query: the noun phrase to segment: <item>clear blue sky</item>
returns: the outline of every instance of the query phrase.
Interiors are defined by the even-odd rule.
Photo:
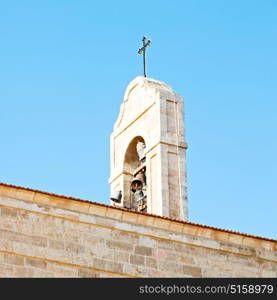
[[[277,1],[234,0],[230,1],[203,0],[145,1],[75,1],[71,0],[25,1],[0,1],[0,101],[1,105],[0,126],[1,139],[0,156],[0,181],[109,204],[109,138],[121,104],[125,88],[131,80],[142,73],[142,57],[137,54],[143,34],[153,40],[149,50],[149,76],[167,83],[185,98],[186,135],[189,148],[187,153],[189,212],[189,221],[269,237],[276,238],[277,218],[277,100]]]

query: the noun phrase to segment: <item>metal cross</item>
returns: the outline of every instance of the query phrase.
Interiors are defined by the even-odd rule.
[[[143,41],[143,45],[140,49],[139,47],[138,54],[144,53],[143,54],[143,61],[144,73],[144,77],[146,77],[146,47],[150,45],[151,41],[147,37],[143,36],[142,43]]]

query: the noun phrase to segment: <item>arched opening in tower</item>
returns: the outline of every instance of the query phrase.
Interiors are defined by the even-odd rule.
[[[146,157],[145,153],[146,145],[144,139],[140,136],[133,138],[126,151],[124,162],[124,171],[129,174],[130,174],[127,185],[129,188],[128,190],[130,194],[129,201],[129,208],[136,211],[147,212],[147,189],[146,166]]]

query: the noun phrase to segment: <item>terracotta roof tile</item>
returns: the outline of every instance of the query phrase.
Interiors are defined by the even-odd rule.
[[[187,221],[184,221],[167,217],[146,213],[134,211],[123,208],[113,206],[95,202],[78,198],[48,192],[30,188],[14,185],[0,182],[0,186],[4,186],[9,187],[20,189],[28,191],[50,195],[67,199],[91,204],[109,208],[114,209],[131,212],[131,213],[151,216],[157,218],[173,221],[184,224],[192,225],[204,228],[216,230],[228,233],[238,234],[243,236],[255,238],[273,242],[277,242],[277,240],[275,239],[264,237],[258,236],[251,234],[244,233],[236,231],[219,228],[207,225],[200,224]]]

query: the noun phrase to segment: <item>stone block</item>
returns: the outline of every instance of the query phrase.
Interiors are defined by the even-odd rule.
[[[31,236],[29,237],[28,237],[26,242],[28,243],[29,242],[34,245],[42,247],[47,247],[47,238],[42,237],[38,236]]]
[[[143,246],[154,248],[156,247],[157,243],[157,241],[153,238],[146,236],[139,236],[138,245]]]
[[[129,258],[130,254],[128,252],[122,251],[114,251],[114,256],[113,254],[114,261],[119,262],[123,262],[127,263],[129,262]]]
[[[261,251],[258,255],[259,258],[272,261],[273,263],[277,264],[277,252],[275,251],[276,252],[268,251]]]
[[[148,269],[144,266],[137,265],[131,264],[124,264],[123,272],[126,274],[128,274],[128,277],[147,277],[148,272],[146,271],[150,269]]]
[[[163,260],[158,262],[158,269],[163,272],[164,275],[167,274],[167,276],[175,276],[172,274],[182,274],[184,273],[183,269],[183,265],[172,261]]]
[[[56,206],[54,210],[53,208],[53,213],[56,217],[57,216],[74,221],[79,221],[79,219],[80,213],[78,211],[74,211],[69,209],[66,207],[64,208],[63,206],[61,207]]]
[[[35,192],[31,191],[25,190],[18,188],[15,192],[16,198],[21,200],[28,201],[32,202],[35,194]]]
[[[95,216],[87,214],[80,214],[79,219],[80,222],[83,222],[95,224]]]
[[[99,216],[95,216],[95,221],[97,225],[100,225],[106,227],[114,227],[115,225],[115,223],[116,221],[112,219],[104,217]]]
[[[203,228],[199,227],[197,231],[197,235],[204,238],[208,239],[213,238],[213,230],[208,228],[204,228],[203,226]]]
[[[18,241],[12,241],[12,243],[11,250],[16,253],[21,253],[19,254],[30,256],[34,256],[34,252],[37,247],[35,247],[27,243],[25,243]],[[45,248],[39,248],[42,249],[47,249]]]
[[[92,238],[93,237],[99,237],[107,239],[111,239],[112,232],[113,230],[109,228],[94,226],[90,226],[88,235],[87,236],[90,234]],[[84,233],[83,234],[84,236]],[[85,240],[85,237],[84,238]]]
[[[9,251],[9,252],[13,250],[13,242],[10,240],[0,240],[0,250],[5,251]]]
[[[81,245],[75,243],[67,242],[65,244],[65,250],[68,252],[75,254],[84,253],[85,251],[85,247]]]
[[[137,223],[138,214],[126,212],[124,211],[122,215],[122,221],[132,223]]]
[[[32,277],[37,278],[54,278],[55,276],[56,275],[52,272],[49,272],[41,269],[35,268],[32,269],[33,274]]]
[[[51,248],[59,250],[64,250],[64,243],[63,241],[59,241],[50,239],[48,241],[48,247]]]
[[[100,278],[127,278],[129,277],[123,274],[117,274],[105,272],[98,272],[97,277]]]
[[[264,249],[270,251],[275,251],[274,247],[276,243],[276,251],[277,249],[277,243],[269,242],[271,241],[261,241],[261,244],[260,244],[263,250]]]
[[[71,210],[77,211],[82,213],[87,214],[89,213],[89,208],[90,204],[85,202],[71,200],[67,200],[66,202],[66,206],[65,207],[69,206],[68,208]],[[64,207],[64,205],[61,206]]]
[[[180,258],[180,262],[187,265],[193,265],[197,264],[195,262],[195,258],[192,252],[191,254],[183,253],[185,254],[182,254]]]
[[[11,230],[1,229],[0,230],[0,239],[3,240],[8,240],[22,242],[27,242],[26,240],[26,236],[23,234],[21,234]]]
[[[97,277],[97,274],[95,270],[87,269],[78,269],[78,277],[85,278],[93,278]]]
[[[14,277],[14,270],[12,265],[2,264],[1,262],[0,267],[0,277],[5,278],[10,278]]]
[[[169,251],[170,250],[164,249],[154,249],[153,257],[157,259],[157,261],[161,261],[165,259],[167,259],[167,258]]]
[[[24,265],[24,257],[15,255],[8,254],[4,254],[4,263],[14,265]]]
[[[149,257],[145,257],[145,264],[147,267],[157,269],[157,260],[155,258]]]
[[[193,266],[189,266],[185,265],[184,267],[183,265],[183,273],[192,277],[202,277],[201,268]]]
[[[171,221],[173,222],[170,223],[170,228],[169,226],[170,231],[179,232],[177,233],[182,233],[183,231],[184,224],[176,222]]]
[[[145,226],[153,226],[153,225],[155,218],[150,216],[145,215],[141,215],[139,214],[137,218],[137,222],[135,223]]]
[[[0,196],[5,197],[7,197],[16,198],[16,190],[15,188],[6,186],[0,185]]]
[[[47,204],[45,205],[55,206],[55,202],[53,202],[53,196],[50,195],[37,192],[35,192],[33,199],[34,202],[36,203]]]
[[[218,270],[220,272],[222,272],[227,274],[229,273],[230,275],[235,268],[235,265],[229,262],[224,261],[226,262],[224,263],[217,263],[215,262],[212,264],[211,265],[212,268]]]
[[[244,236],[238,234],[234,234],[230,233],[229,236],[229,242],[232,243],[240,245],[242,245],[242,242],[244,238]]]
[[[116,262],[112,261],[107,261],[106,264],[105,269],[108,271],[115,273],[122,273],[123,271],[123,264],[121,263]]]
[[[118,209],[112,208],[107,208],[106,213],[106,217],[108,218],[117,219],[115,220],[120,220],[122,216],[123,212],[123,211]]]
[[[155,218],[153,226],[156,227],[163,229],[165,229],[169,230],[170,225],[170,221],[165,219],[157,218]]]
[[[69,231],[65,231],[63,235],[63,239],[66,241],[69,241],[77,244],[81,244],[82,239],[83,235],[82,232],[78,231],[68,230]]]
[[[1,217],[8,218],[16,218],[17,216],[17,209],[13,208],[2,207],[1,210]]]
[[[110,240],[106,241],[106,244],[108,248],[112,249],[128,251],[132,251],[133,250],[133,246],[132,244],[120,241],[115,241]]]
[[[94,214],[92,215],[105,216],[106,214],[107,207],[100,206],[92,204],[89,207],[89,213]]]
[[[184,234],[192,235],[193,236],[197,234],[197,230],[198,230],[197,226],[194,225],[184,224],[183,231]]]
[[[143,246],[136,246],[135,249],[135,254],[143,255],[148,256],[152,256],[153,252],[152,248]]]
[[[68,278],[72,277],[74,278],[78,277],[78,269],[77,267],[68,265],[68,266],[61,264],[47,262],[47,265],[46,270],[53,273],[55,278],[56,277]]]
[[[35,269],[24,266],[25,267],[21,266],[14,266],[14,273],[13,277],[16,278],[23,278],[38,277],[43,277],[41,276],[37,276],[39,275],[35,276],[34,273],[34,271]]]
[[[130,263],[136,265],[145,265],[145,260],[143,256],[139,255],[130,255]]]
[[[181,262],[182,254],[183,253],[172,251],[168,251],[167,253],[166,260],[169,261],[176,261],[174,262],[179,263]]]
[[[262,270],[262,272],[261,277],[270,278],[276,278],[277,276],[277,272],[268,270]]]
[[[87,252],[89,252],[91,256],[98,257],[104,259],[111,259],[113,257],[115,250],[113,249],[108,248],[101,244],[98,244],[98,245],[91,247],[90,247],[86,249],[88,250],[84,255],[88,256]]]
[[[229,240],[229,233],[227,232],[216,230],[214,230],[213,233],[213,239],[216,240],[226,242],[230,241]]]
[[[31,258],[25,258],[25,265],[28,266],[29,266],[41,269],[45,269],[47,265],[47,263],[45,261],[41,260],[39,260]]]
[[[106,267],[106,260],[101,259],[97,258],[94,258],[93,260],[93,264],[92,264],[95,268],[104,270]]]
[[[0,217],[1,218],[0,227],[0,235],[1,237],[1,232],[2,230],[11,231],[16,231],[17,229],[16,230],[17,226],[17,223],[15,222],[9,222],[9,218],[5,219]]]
[[[112,239],[117,241],[121,241],[131,243],[137,244],[138,243],[139,235],[138,235],[134,233],[122,231],[117,230],[113,230],[111,234]]]
[[[243,240],[243,245],[255,248],[260,248],[260,241],[254,238],[249,237],[245,237]]]

